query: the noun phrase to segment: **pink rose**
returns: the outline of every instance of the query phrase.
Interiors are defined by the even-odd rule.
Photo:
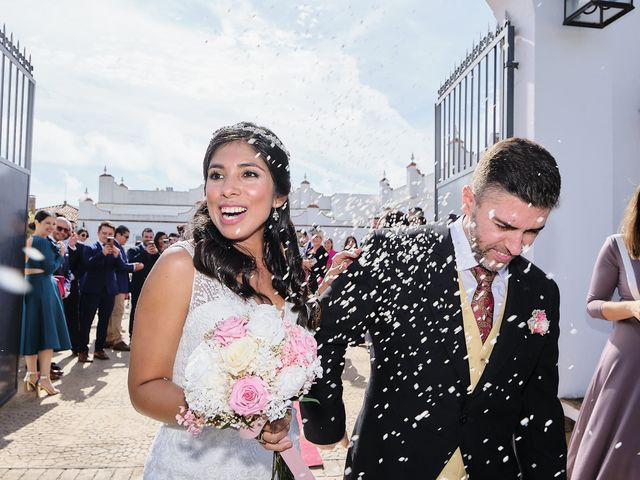
[[[261,378],[253,376],[247,376],[235,382],[233,386],[229,403],[231,408],[240,415],[245,416],[249,416],[262,413],[267,405],[268,401],[268,386]]]
[[[294,326],[287,329],[287,339],[283,348],[282,354],[283,366],[286,367],[296,365],[300,365],[305,366],[311,363],[317,357],[317,344],[313,336],[298,326]]]
[[[317,356],[317,342],[312,334],[308,333],[305,332],[303,339],[305,345],[307,349],[307,350],[311,355],[312,360],[316,358]]]
[[[246,324],[246,319],[242,317],[231,316],[218,324],[214,332],[213,337],[217,342],[223,346],[229,345],[234,339],[238,339],[246,336],[247,331]]]

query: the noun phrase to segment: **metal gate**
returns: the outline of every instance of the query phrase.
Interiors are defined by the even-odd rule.
[[[489,32],[472,50],[439,89],[435,110],[435,220],[455,210],[446,205],[459,205],[461,188],[470,180],[469,176],[487,148],[499,140],[513,136],[514,80],[514,69],[518,67],[514,59],[514,27],[507,20],[493,32]]]
[[[0,238],[0,265],[22,271],[24,267],[24,255],[22,251],[25,244],[25,235],[27,219],[27,207],[31,162],[35,85],[30,58],[26,58],[26,51],[20,51],[19,42],[14,44],[13,35],[8,36],[4,27],[0,33],[0,51],[1,55],[0,74]],[[19,355],[19,343],[23,296],[0,288],[0,395],[0,406],[4,403],[16,392]]]

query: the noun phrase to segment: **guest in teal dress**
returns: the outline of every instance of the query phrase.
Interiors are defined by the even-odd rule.
[[[31,287],[30,291],[25,295],[21,331],[21,354],[25,356],[27,371],[24,381],[27,391],[36,390],[44,390],[49,396],[60,393],[52,384],[49,374],[53,352],[70,349],[71,345],[65,319],[63,306],[53,274],[64,262],[64,245],[60,242],[56,242],[49,237],[56,225],[56,218],[49,211],[41,210],[36,213],[34,222],[28,226],[34,230],[34,234],[27,241],[27,258],[25,266],[25,275]],[[37,368],[38,364],[40,369],[38,374]]]

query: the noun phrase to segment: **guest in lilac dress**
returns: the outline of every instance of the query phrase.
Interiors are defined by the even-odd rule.
[[[613,330],[607,342],[586,394],[571,440],[568,452],[568,468],[569,478],[576,480],[640,479],[640,383],[637,378],[640,365],[640,296],[638,290],[640,283],[640,186],[628,205],[621,226],[621,235],[612,235],[606,239],[595,264],[589,293],[587,309],[591,316],[613,322]],[[620,301],[611,301],[615,289],[618,293]]]

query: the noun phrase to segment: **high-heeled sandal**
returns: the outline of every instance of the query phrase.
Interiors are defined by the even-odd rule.
[[[37,389],[38,379],[34,382],[31,381],[31,376],[33,375],[37,376],[38,372],[31,372],[27,371],[26,373],[23,381],[25,386],[25,390],[28,392],[33,391]]]
[[[43,390],[47,393],[47,396],[51,396],[56,395],[60,393],[61,392],[57,389],[51,384],[52,388],[51,390],[42,383],[42,380],[45,379],[49,380],[49,376],[47,375],[48,376],[41,375],[37,385],[38,387],[38,391]]]

